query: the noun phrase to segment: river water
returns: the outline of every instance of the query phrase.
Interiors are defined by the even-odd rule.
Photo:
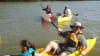
[[[27,2],[29,3],[23,2],[12,2],[14,3],[10,2],[0,2],[0,35],[2,39],[2,44],[0,46],[0,55],[11,54],[18,54],[20,50],[20,46],[19,45],[21,40],[23,39],[27,39],[34,43],[36,47],[36,48],[40,48],[45,47],[46,44],[51,40],[57,39],[58,40],[64,40],[58,36],[57,33],[56,29],[51,25],[47,28],[44,28],[41,23],[41,9],[40,4],[43,4],[44,6],[49,4],[51,6],[52,10],[55,14],[59,12],[60,13],[62,13],[65,5],[67,4],[72,11],[73,14],[78,14],[80,15],[76,16],[73,15],[73,18],[71,22],[72,23],[76,21],[78,21],[82,22],[82,23],[85,27],[85,29],[83,31],[85,36],[88,37],[92,37],[96,36],[97,37],[97,41],[95,46],[93,50],[87,55],[90,56],[98,56],[100,55],[99,51],[100,53],[100,43],[99,39],[100,41],[99,35],[100,37],[100,25],[99,27],[100,23],[100,1],[71,1],[69,2],[40,2],[42,3],[38,2]]]

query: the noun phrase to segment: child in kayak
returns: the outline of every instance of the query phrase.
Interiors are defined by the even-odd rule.
[[[22,40],[20,44],[21,50],[19,55],[4,55],[7,56],[35,56],[35,48],[33,44],[28,40]]]
[[[35,49],[34,45],[31,44],[29,40],[22,40],[20,44],[21,50],[19,56],[35,56]]]

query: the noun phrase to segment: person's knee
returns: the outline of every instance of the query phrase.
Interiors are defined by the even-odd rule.
[[[55,41],[50,41],[48,45],[55,49],[55,47],[56,49],[58,45],[57,44]]]
[[[61,56],[66,56],[68,54],[64,52],[59,55]]]
[[[50,41],[49,44],[52,45],[56,43],[54,41]]]

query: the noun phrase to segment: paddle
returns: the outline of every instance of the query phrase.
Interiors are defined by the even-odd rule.
[[[49,22],[57,29],[59,28],[54,24],[54,21],[51,21],[50,18],[45,15],[45,13],[42,13],[42,16],[47,19],[48,19]]]
[[[41,3],[40,5],[42,8],[43,10],[44,7]]]
[[[52,20],[51,23],[58,31],[58,28],[54,23]]]
[[[73,14],[74,16],[78,16],[80,14]]]
[[[73,14],[71,15],[78,16],[79,16],[79,14]],[[56,13],[57,16],[60,16],[58,15],[62,13]]]
[[[47,19],[48,19],[49,22],[57,29],[59,28],[55,25],[53,20],[50,20],[50,18],[46,16],[46,15],[42,13],[42,16]]]

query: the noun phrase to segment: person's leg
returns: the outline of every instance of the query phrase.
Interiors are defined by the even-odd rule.
[[[76,50],[76,48],[74,47],[66,47],[68,48],[64,50],[66,51],[64,51],[59,55],[62,56],[66,56],[70,54]]]
[[[58,44],[55,42],[54,41],[50,41],[47,45],[44,51],[42,53],[41,51],[41,56],[42,56],[47,52],[51,50],[52,48],[55,49],[57,48]]]
[[[67,56],[67,53],[66,52],[62,52],[59,56]]]

